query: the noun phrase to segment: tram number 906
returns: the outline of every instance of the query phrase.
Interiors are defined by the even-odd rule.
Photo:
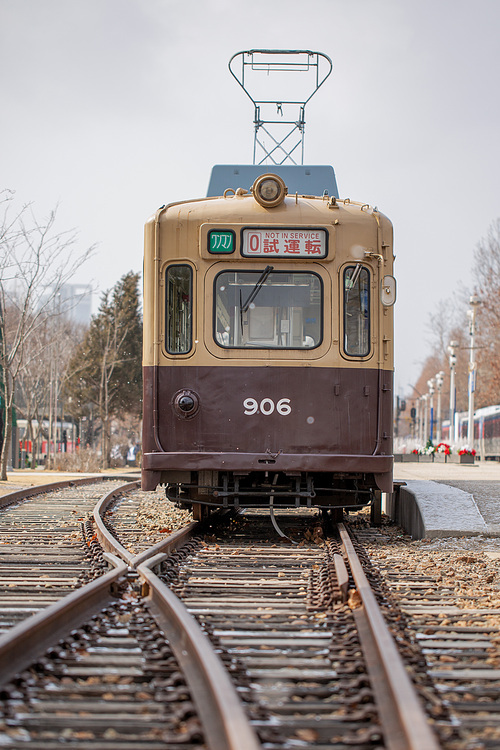
[[[273,414],[275,410],[280,415],[285,416],[291,413],[290,398],[282,398],[275,404],[273,400],[269,398],[265,398],[260,401],[260,404],[255,398],[246,398],[243,403],[245,415],[252,415],[260,413],[266,416]]]

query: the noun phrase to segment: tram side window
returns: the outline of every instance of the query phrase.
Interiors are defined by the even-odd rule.
[[[166,334],[165,339],[167,352],[173,354],[184,354],[190,352],[192,345],[192,272],[190,267],[186,265],[172,265],[166,269]]]
[[[354,266],[348,266],[344,271],[344,352],[349,356],[364,357],[370,354],[370,278],[368,269],[358,264]]]

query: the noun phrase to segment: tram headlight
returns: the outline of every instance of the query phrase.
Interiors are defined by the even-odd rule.
[[[184,418],[184,419],[193,417],[198,412],[199,406],[199,397],[195,392],[188,389],[184,389],[179,391],[174,395],[172,403],[174,410],[178,416]]]
[[[183,395],[178,401],[178,405],[181,410],[186,413],[193,411],[195,404],[194,400],[191,396],[187,395]]]
[[[256,179],[252,187],[252,193],[256,201],[262,206],[268,208],[274,207],[280,205],[283,201],[288,191],[284,182],[279,176],[272,174],[265,174]]]

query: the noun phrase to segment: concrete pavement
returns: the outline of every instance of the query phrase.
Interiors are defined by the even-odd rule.
[[[395,463],[394,474],[395,481],[406,482],[406,487],[402,487],[397,498],[387,502],[388,512],[415,538],[424,538],[455,536],[500,536],[500,463],[487,461],[473,464],[441,463]]]

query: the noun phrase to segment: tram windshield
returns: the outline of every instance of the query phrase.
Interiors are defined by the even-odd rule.
[[[305,349],[319,347],[322,338],[323,290],[320,277],[316,273],[274,271],[272,265],[257,271],[223,271],[215,278],[214,311],[214,338],[218,345],[227,348]]]

